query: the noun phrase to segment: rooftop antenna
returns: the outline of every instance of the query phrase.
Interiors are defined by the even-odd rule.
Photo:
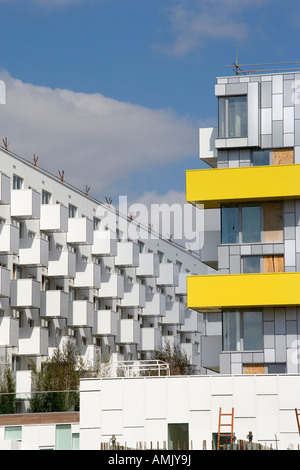
[[[64,182],[64,169],[61,173],[61,171],[58,171],[61,181],[62,182]]]
[[[7,137],[3,138],[5,139],[2,139],[5,149],[6,150],[8,150],[8,144]]]
[[[37,164],[39,157],[34,154],[33,158],[34,160],[34,166],[37,167],[38,165]]]
[[[88,196],[89,196],[90,186],[89,188],[86,184],[85,190],[85,194]]]
[[[286,72],[298,70],[300,70],[300,68],[295,67],[289,68],[287,67],[274,69],[270,69],[264,68],[258,69],[255,67],[266,67],[276,65],[282,65],[284,66],[294,64],[300,64],[300,61],[287,62],[271,63],[248,64],[239,64],[238,61],[238,50],[237,48],[236,56],[236,60],[233,64],[234,68],[234,73],[237,75],[244,74],[242,75],[247,75],[253,73],[279,72],[283,71]],[[254,69],[250,70],[246,70],[242,69],[245,67],[251,67]],[[232,67],[232,65],[227,65],[227,67]]]
[[[109,207],[110,207],[111,203],[112,203],[112,199],[110,198],[105,197],[105,199]]]

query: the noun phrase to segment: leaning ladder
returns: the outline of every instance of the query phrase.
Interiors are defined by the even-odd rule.
[[[217,446],[217,450],[220,450],[220,447],[224,447],[226,445],[224,444],[220,444],[220,438],[223,437],[230,437],[230,442],[231,446],[233,443],[233,430],[234,412],[234,408],[232,408],[232,412],[230,413],[222,413],[221,407],[220,406],[219,413],[219,420],[218,433]],[[224,417],[225,416],[229,416],[232,418],[231,419],[230,423],[226,422],[227,423],[222,423],[222,417]],[[225,433],[221,433],[221,428],[224,427],[230,428],[230,432]],[[299,427],[299,431],[300,433],[300,429]]]
[[[296,407],[295,409],[296,418],[297,422],[299,435],[300,435],[300,424],[299,417],[300,413],[298,409]]]

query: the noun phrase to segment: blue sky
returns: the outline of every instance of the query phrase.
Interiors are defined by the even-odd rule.
[[[63,169],[68,181],[81,189],[87,185],[91,187],[90,194],[103,201],[106,195],[116,201],[119,195],[128,195],[129,200],[168,201],[183,200],[185,189],[185,169],[204,167],[198,159],[198,127],[215,125],[217,115],[217,104],[214,95],[215,76],[232,74],[232,69],[225,66],[234,63],[237,48],[240,63],[259,63],[299,61],[299,21],[300,5],[294,0],[135,0],[0,0],[0,78],[5,81],[7,88],[7,104],[0,107],[0,138],[8,137],[11,150],[28,159],[38,154],[40,166],[56,174]]]

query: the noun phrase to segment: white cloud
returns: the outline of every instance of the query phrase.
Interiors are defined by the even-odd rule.
[[[243,14],[247,8],[257,8],[268,5],[274,0],[196,0],[182,0],[174,6],[167,9],[169,17],[171,35],[175,37],[174,41],[169,45],[161,46],[162,50],[168,54],[180,57],[204,45],[206,39],[233,39],[239,41],[245,40],[249,35],[250,29]]]
[[[105,97],[100,94],[88,94],[59,89],[55,89],[23,83],[4,72],[0,77],[6,84],[6,104],[0,107],[1,144],[3,138],[7,136],[10,150],[23,157],[33,161],[33,154],[39,156],[39,166],[57,175],[59,170],[65,170],[65,180],[82,190],[88,184],[92,196],[108,194],[110,189],[118,179],[126,177],[136,170],[142,170],[146,172],[148,168],[162,162],[172,163],[179,159],[193,155],[197,152],[197,129],[185,118],[179,116],[170,110],[154,110]]]

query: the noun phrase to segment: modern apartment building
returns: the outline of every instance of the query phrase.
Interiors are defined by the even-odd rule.
[[[257,373],[299,373],[300,290],[300,101],[298,92],[300,75],[297,71],[288,71],[280,73],[245,74],[216,78],[215,95],[218,101],[218,128],[199,129],[200,157],[210,168],[186,172],[186,186],[187,200],[218,214],[218,224],[207,229],[201,261],[218,270],[218,276],[204,275],[188,277],[188,306],[205,314],[209,323],[215,327],[203,340],[206,347],[212,354],[203,361],[210,370],[226,374]]]
[[[91,362],[101,355],[102,360],[110,358],[116,360],[149,359],[154,350],[168,340],[186,352],[195,370],[200,371],[200,335],[203,329],[203,315],[186,308],[186,277],[188,273],[197,274],[208,272],[208,268],[200,262],[199,256],[180,246],[161,237],[149,236],[148,228],[139,227],[140,239],[131,241],[121,229],[129,220],[126,215],[117,218],[115,209],[110,205],[105,206],[82,191],[76,189],[59,178],[1,147],[0,153],[0,363],[10,362],[17,376],[17,390],[24,393],[30,386],[28,377],[31,359],[38,365],[67,338],[71,338],[77,345],[82,355]],[[105,212],[112,216],[100,220]]]

